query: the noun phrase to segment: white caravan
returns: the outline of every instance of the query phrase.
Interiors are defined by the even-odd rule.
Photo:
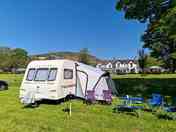
[[[20,99],[22,103],[27,104],[31,104],[44,99],[53,100],[58,100],[66,97],[69,95],[73,95],[84,99],[93,101],[96,100],[111,102],[112,100],[111,96],[112,90],[114,87],[113,83],[108,73],[105,72],[91,66],[86,65],[78,62],[69,60],[63,60],[65,59],[61,60],[50,60],[36,61],[32,61],[28,66],[23,79],[20,90]]]

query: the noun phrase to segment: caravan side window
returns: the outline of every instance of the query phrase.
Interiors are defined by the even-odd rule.
[[[40,68],[39,70],[38,68],[35,76],[35,81],[46,81],[48,78],[49,69],[47,68]]]
[[[64,79],[73,79],[73,70],[71,69],[64,69]]]
[[[48,80],[49,81],[55,81],[56,79],[57,72],[57,68],[51,68],[49,73]]]
[[[35,69],[29,69],[26,80],[28,81],[32,81],[34,77],[35,71]]]

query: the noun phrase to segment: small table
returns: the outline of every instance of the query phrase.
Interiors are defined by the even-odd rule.
[[[119,99],[123,100],[123,104],[121,105],[117,105],[114,109],[113,108],[114,112],[122,113],[120,112],[125,112],[130,113],[128,112],[132,113],[131,112],[135,113],[137,117],[139,117],[139,113],[136,111],[139,109],[143,109],[143,106],[135,106],[135,104],[142,104],[144,100],[143,98],[139,97],[134,97],[124,96],[126,97],[122,97]]]

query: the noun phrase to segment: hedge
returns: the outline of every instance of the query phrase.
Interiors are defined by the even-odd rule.
[[[171,96],[176,97],[176,79],[174,78],[117,78],[113,79],[115,83],[117,89],[120,95],[125,95],[130,94],[128,95],[133,95],[138,96],[136,95],[145,96],[149,96],[153,93],[159,93],[166,96]]]

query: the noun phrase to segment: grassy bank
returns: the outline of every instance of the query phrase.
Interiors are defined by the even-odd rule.
[[[169,78],[175,78],[176,80],[176,74],[126,74],[124,75],[113,75],[111,76],[115,79],[117,79],[121,78],[119,79],[124,78],[150,78],[148,79],[156,78],[160,78],[158,79],[164,78],[168,79]]]
[[[116,98],[111,106],[106,106],[95,104],[97,105],[85,105],[80,101],[76,100],[72,101],[72,109],[73,109],[71,118],[65,113],[62,110],[66,107],[68,103],[65,103],[58,105],[41,104],[40,107],[34,109],[28,108],[24,108],[19,102],[18,96],[19,92],[19,87],[21,82],[22,76],[18,75],[14,75],[8,74],[10,75],[0,75],[0,80],[3,79],[9,81],[10,87],[8,91],[0,91],[0,132],[159,132],[163,131],[165,132],[169,131],[171,132],[176,131],[176,122],[172,121],[160,120],[150,113],[142,112],[140,119],[134,116],[123,114],[112,113],[112,108],[117,104],[118,100]]]

